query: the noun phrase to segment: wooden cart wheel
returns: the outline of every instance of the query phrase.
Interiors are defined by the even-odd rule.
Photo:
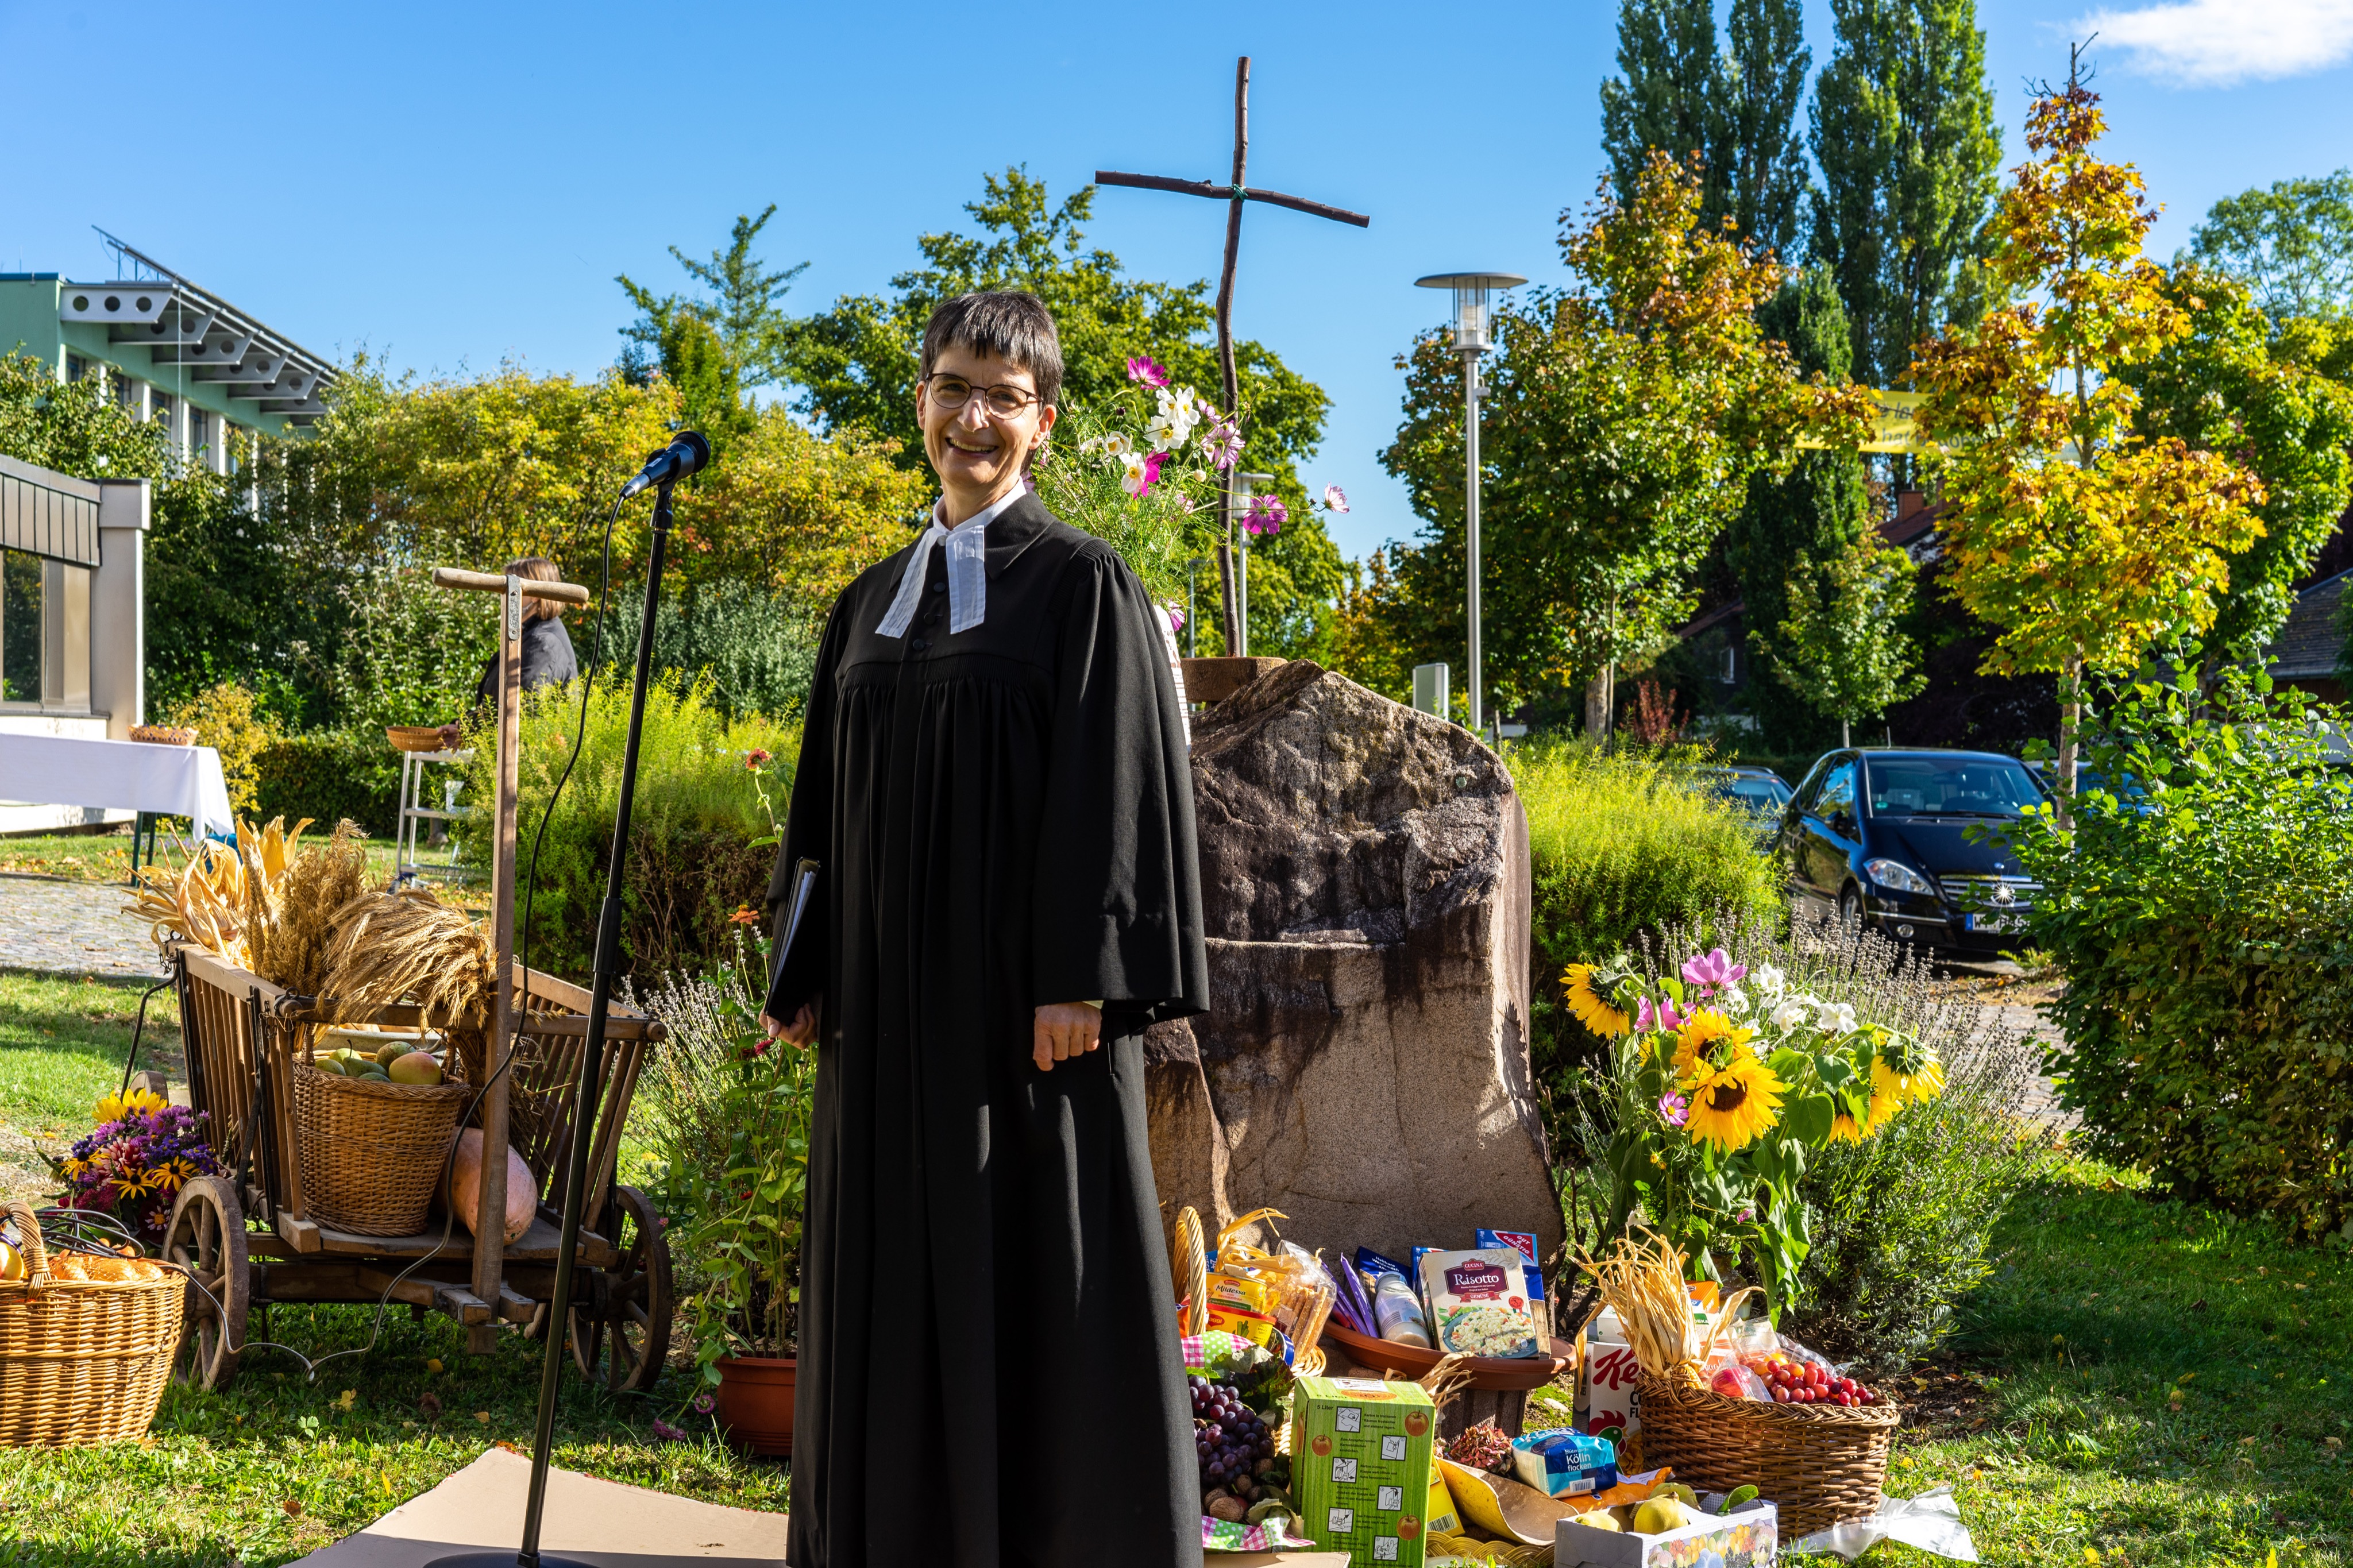
[[[250,1289],[245,1224],[241,1205],[230,1184],[219,1176],[201,1175],[187,1180],[178,1194],[166,1232],[163,1256],[167,1261],[185,1268],[190,1276],[181,1338],[174,1357],[174,1381],[214,1392],[234,1379],[246,1341]]]
[[[600,1375],[613,1392],[649,1392],[659,1377],[667,1356],[674,1306],[670,1251],[661,1221],[644,1194],[632,1186],[618,1186],[607,1212],[615,1244],[622,1256],[617,1264],[597,1273],[586,1304],[569,1312],[573,1357],[583,1377],[594,1383]]]

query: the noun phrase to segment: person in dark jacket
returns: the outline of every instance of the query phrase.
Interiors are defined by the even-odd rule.
[[[549,600],[524,598],[522,610],[523,625],[521,639],[521,687],[526,692],[546,684],[570,681],[579,675],[575,652],[561,618],[563,606]],[[554,563],[540,555],[512,560],[504,570],[507,574],[539,582],[561,582],[560,573]],[[475,713],[495,712],[499,680],[498,658],[494,653],[485,663],[476,688]],[[447,744],[453,749],[462,742],[462,725],[452,723],[443,726]]]

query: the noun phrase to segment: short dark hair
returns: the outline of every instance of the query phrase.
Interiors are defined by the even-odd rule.
[[[1043,303],[1027,291],[993,290],[965,293],[936,307],[927,321],[922,346],[922,374],[928,377],[939,354],[951,346],[1003,360],[1032,374],[1040,402],[1055,405],[1064,373],[1056,322]]]

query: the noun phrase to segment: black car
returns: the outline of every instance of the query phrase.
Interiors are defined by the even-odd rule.
[[[1795,907],[1833,910],[1843,921],[1877,929],[1897,940],[1966,955],[1992,956],[2011,946],[2037,885],[2023,876],[2001,833],[1971,832],[1986,824],[2010,821],[2045,797],[2034,776],[2015,758],[1993,753],[1935,750],[1852,749],[1831,752],[1816,763],[1785,812],[1774,850]]]
[[[1773,838],[1793,792],[1778,774],[1763,767],[1741,765],[1699,769],[1697,784],[1750,818],[1757,826],[1760,839],[1768,842]]]

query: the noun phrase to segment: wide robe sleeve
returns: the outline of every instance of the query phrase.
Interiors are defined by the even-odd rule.
[[[1071,562],[1058,636],[1055,694],[1032,900],[1034,997],[1039,1004],[1103,999],[1108,1011],[1144,1012],[1155,1021],[1206,1012],[1208,992],[1189,761],[1184,718],[1153,606],[1138,579],[1110,552],[1090,550]]]
[[[831,881],[836,787],[834,747],[837,694],[835,675],[849,615],[844,606],[852,595],[845,592],[831,612],[821,641],[806,706],[804,730],[784,832],[774,864],[765,900],[771,921],[772,961],[776,967],[764,1012],[786,1026],[802,1005],[816,1001],[823,992],[828,970],[836,906]],[[803,858],[818,860],[821,870],[790,951],[783,948],[793,869]]]

